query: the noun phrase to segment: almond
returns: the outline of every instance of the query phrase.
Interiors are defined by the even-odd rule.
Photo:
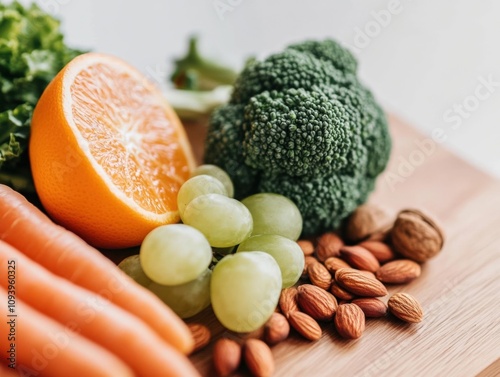
[[[343,268],[349,268],[351,267],[348,263],[341,259],[337,257],[330,257],[325,260],[324,263],[325,266],[331,274],[334,274],[338,269]]]
[[[387,309],[387,305],[379,299],[375,298],[359,298],[353,300],[352,303],[360,307],[364,314],[367,318],[371,317],[372,318],[382,317],[386,315]]]
[[[351,300],[356,296],[351,293],[345,290],[345,289],[338,285],[338,283],[334,281],[332,281],[330,289],[330,291],[338,300],[342,300],[349,301]]]
[[[358,269],[372,272],[376,272],[380,268],[380,264],[373,254],[366,249],[360,246],[343,246],[340,252],[342,257],[346,260],[349,265]]]
[[[213,356],[214,368],[218,376],[223,377],[229,376],[238,368],[241,361],[241,348],[239,344],[233,340],[225,338],[220,338],[215,344],[213,350]]]
[[[320,321],[324,321],[332,319],[337,307],[337,302],[334,296],[328,292],[316,286],[308,284],[305,284],[298,287],[298,303],[302,310],[316,320]]]
[[[396,293],[389,299],[388,304],[389,311],[394,315],[400,319],[406,322],[413,323],[417,323],[422,321],[424,314],[421,306],[415,298],[409,294],[405,293]]]
[[[297,242],[304,254],[304,256],[309,256],[313,254],[314,252],[314,246],[312,242],[308,240],[298,240]]]
[[[363,242],[358,245],[363,247],[373,254],[380,263],[384,263],[389,261],[395,259],[396,255],[390,246],[385,243],[372,240]]]
[[[368,277],[359,271],[351,268],[344,268],[338,270],[335,275],[335,279],[343,288],[356,295],[364,297],[377,297],[384,296],[388,293],[386,287],[379,281],[373,278]]]
[[[358,270],[359,272],[369,278],[373,279],[377,279],[375,273],[369,271],[363,270]]]
[[[319,261],[323,262],[330,257],[339,256],[340,252],[340,248],[345,244],[340,237],[336,234],[332,232],[327,232],[322,235],[318,240],[316,251],[316,255]]]
[[[360,338],[365,328],[365,316],[363,312],[360,307],[354,304],[345,304],[339,306],[336,313],[335,318],[335,327],[338,333],[344,338],[351,339],[355,339]]]
[[[264,327],[264,339],[269,345],[273,345],[278,343],[284,340],[288,337],[290,331],[290,327],[286,317],[279,313],[273,313],[270,318],[267,322]]]
[[[313,256],[305,256],[304,261],[304,267],[303,272],[301,277],[303,278],[307,278],[308,276],[308,269],[310,265],[315,263],[319,263],[317,259]]]
[[[407,259],[402,259],[389,262],[381,267],[376,273],[376,277],[381,281],[385,283],[396,284],[400,284],[407,283],[416,278],[420,276],[421,272],[421,268],[419,264],[411,260]]]
[[[279,300],[279,305],[282,312],[286,318],[291,312],[298,311],[297,298],[298,293],[297,288],[293,287],[289,287],[282,290]]]
[[[328,290],[331,284],[332,279],[331,275],[324,265],[318,262],[312,263],[308,266],[307,272],[308,271],[309,278],[312,283],[313,284],[325,290]]]
[[[250,339],[245,342],[244,349],[244,356],[245,362],[248,368],[253,375],[257,377],[267,377],[271,376],[274,372],[275,367],[274,358],[270,348],[267,344],[262,341],[258,339]]]
[[[187,325],[193,337],[195,345],[192,352],[196,352],[207,346],[210,341],[211,337],[211,333],[207,326],[201,324],[195,323],[191,323]]]
[[[288,319],[291,326],[300,334],[305,338],[312,341],[315,341],[321,338],[322,334],[322,330],[317,321],[307,314],[297,311],[290,313]]]

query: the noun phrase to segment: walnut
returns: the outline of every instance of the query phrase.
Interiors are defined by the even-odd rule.
[[[348,218],[345,225],[345,236],[348,240],[356,243],[364,240],[374,234],[385,229],[390,222],[389,217],[386,211],[379,207],[371,204],[364,204],[357,208]]]
[[[398,215],[390,234],[391,241],[395,251],[408,258],[418,262],[424,262],[439,253],[443,246],[444,242],[444,233],[436,223],[426,215],[420,211],[412,209],[408,209],[400,212]]]

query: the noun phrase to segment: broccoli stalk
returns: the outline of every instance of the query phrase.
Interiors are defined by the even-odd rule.
[[[191,90],[196,91],[210,91],[221,85],[232,85],[237,77],[238,73],[234,70],[215,61],[208,59],[201,55],[198,49],[198,38],[194,36],[190,38],[188,51],[186,56],[175,61],[175,69],[170,78],[177,89]]]
[[[229,100],[232,90],[232,86],[228,85],[221,85],[211,90],[201,91],[178,89],[169,88],[164,94],[167,100],[181,119],[185,121],[198,121],[206,117],[217,107],[225,103]]]
[[[191,37],[189,41],[189,46],[187,54],[182,58],[174,61],[174,72],[170,75],[170,80],[175,88],[169,88],[165,94],[167,99],[181,119],[189,121],[194,121],[209,115],[216,107],[225,103],[229,100],[232,90],[232,86],[238,74],[235,70],[222,64],[204,57],[199,51],[197,37]]]

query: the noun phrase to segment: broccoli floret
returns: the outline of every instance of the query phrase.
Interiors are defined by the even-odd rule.
[[[315,87],[310,91],[302,89],[291,89],[280,91],[264,92],[251,98],[245,109],[244,135],[243,148],[246,164],[256,169],[284,173],[294,176],[307,175],[319,175],[339,170],[349,164],[348,158],[351,147],[356,142],[355,137],[359,132],[352,127],[359,122],[359,113],[353,108],[351,113],[338,101],[327,97],[320,89]]]
[[[372,178],[376,178],[385,168],[390,157],[391,145],[391,138],[389,132],[385,115],[381,107],[377,104],[375,99],[371,92],[364,88],[360,88],[361,91],[360,96],[361,96],[360,103],[366,106],[364,124],[364,134],[363,136],[368,153],[370,157],[367,168],[367,175]]]
[[[366,174],[368,177],[375,178],[384,170],[388,160],[391,148],[391,141],[384,112],[376,102],[371,92],[359,83],[348,88],[335,86],[322,88],[323,92],[329,97],[342,103],[346,109],[356,108],[360,117],[360,121],[356,123],[357,136],[362,138],[358,142],[352,144],[351,153],[351,161],[371,157],[365,161],[360,161],[359,166],[366,168]],[[360,173],[359,167],[351,173]],[[353,168],[354,164],[350,164],[347,168]]]
[[[322,41],[307,41],[289,46],[288,49],[293,49],[304,52],[308,52],[317,58],[325,61],[333,65],[342,72],[355,74],[357,70],[357,62],[353,55],[346,49],[341,46],[333,40],[326,40]]]
[[[206,146],[205,162],[218,165],[225,169],[234,181],[236,198],[241,198],[257,192],[273,192],[287,196],[296,203],[304,218],[304,236],[336,228],[344,218],[365,201],[374,187],[376,178],[385,167],[389,158],[391,143],[385,116],[370,91],[361,84],[356,76],[357,63],[351,53],[332,40],[320,41],[309,41],[291,46],[280,53],[272,55],[263,61],[255,61],[247,65],[236,81],[230,102],[215,111],[211,119]]]
[[[207,139],[205,145],[205,162],[217,165],[223,169],[229,174],[233,181],[235,191],[240,198],[255,192],[258,181],[259,171],[252,168],[245,164],[242,147],[243,131],[244,106],[236,104],[230,104],[217,108],[212,114],[210,120]]]
[[[349,86],[356,81],[355,75],[349,72],[343,72],[339,70],[331,63],[317,58],[309,52],[292,49],[286,49],[285,51],[272,55],[263,61],[254,61],[246,65],[234,84],[234,90],[230,102],[246,104],[252,97],[265,91],[293,89],[311,89],[315,86],[326,84],[335,84],[343,86]]]

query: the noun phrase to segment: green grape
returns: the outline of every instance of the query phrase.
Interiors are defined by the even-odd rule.
[[[139,284],[146,287],[148,285],[152,282],[144,272],[141,266],[140,262],[140,258],[139,253],[128,257],[122,260],[118,265],[119,268],[135,281]]]
[[[242,242],[238,247],[237,252],[245,252],[262,251],[271,255],[277,262],[280,268],[282,277],[283,289],[294,285],[299,279],[303,272],[304,264],[304,255],[300,247],[296,242],[284,237],[277,235],[256,235],[258,236],[253,236]]]
[[[295,241],[298,239],[302,231],[302,226],[303,222],[301,214],[298,208],[291,200],[284,196],[278,194],[268,193],[259,193],[245,198],[242,202],[250,211],[252,215],[254,224],[252,235],[269,234],[275,234],[280,235]]]
[[[217,318],[227,329],[238,332],[251,332],[261,327],[269,318],[275,310],[280,295],[282,283],[280,269],[274,258],[263,252],[243,252],[225,256],[215,267],[212,276],[210,291],[212,307]]]
[[[145,238],[140,249],[140,259],[141,265],[145,273],[150,279],[159,284],[166,285],[177,285],[186,283],[195,279],[208,267],[212,260],[212,251],[208,242],[202,233],[196,229],[187,225],[181,224],[172,224],[158,227],[149,233]]]
[[[155,294],[177,314],[182,318],[188,318],[197,314],[210,305],[210,283],[212,271],[208,269],[194,280],[181,285],[169,286],[161,285],[153,282],[146,287]]]
[[[208,175],[198,175],[187,180],[181,187],[178,193],[177,200],[179,213],[182,219],[184,211],[187,205],[195,198],[206,194],[213,193],[219,194],[227,196],[227,192],[223,184],[217,179]]]
[[[234,199],[218,194],[207,194],[194,199],[189,203],[184,212],[183,218],[183,222],[197,229],[203,233],[212,247],[223,248],[237,245],[250,236],[253,224],[252,217],[247,208],[240,202]]]
[[[234,196],[234,187],[231,179],[227,173],[222,169],[218,166],[209,164],[204,164],[206,165],[201,165],[196,168],[195,169],[192,174],[192,177],[203,174],[211,176],[219,180],[225,187],[227,192],[227,196],[232,197]]]

